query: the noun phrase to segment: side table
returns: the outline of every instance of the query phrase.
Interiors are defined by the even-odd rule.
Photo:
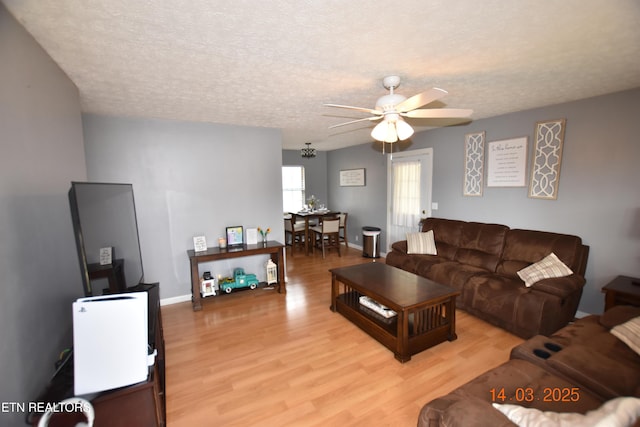
[[[602,288],[602,290],[605,294],[605,311],[617,305],[627,305],[640,306],[640,279],[626,276],[618,276]]]

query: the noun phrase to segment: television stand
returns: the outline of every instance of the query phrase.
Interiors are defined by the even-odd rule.
[[[192,301],[193,311],[197,311],[202,310],[202,298],[200,294],[200,276],[198,266],[201,263],[249,256],[266,254],[270,255],[272,260],[278,266],[278,286],[277,288],[279,293],[286,293],[284,274],[284,245],[276,241],[268,241],[268,242],[228,248],[210,247],[206,251],[196,252],[193,250],[187,250],[190,262],[192,291]]]

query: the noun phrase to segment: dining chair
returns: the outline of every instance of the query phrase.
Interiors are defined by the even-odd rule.
[[[347,233],[347,223],[348,213],[342,212],[341,212],[338,217],[339,217],[339,231],[343,233],[339,236],[340,241],[344,241],[346,248],[348,248]]]
[[[311,228],[310,229],[313,235],[312,241],[313,243],[313,252],[315,255],[315,249],[317,245],[322,248],[323,260],[325,257],[325,249],[336,248],[340,257],[341,257],[339,235],[339,219],[337,216],[332,218],[323,218],[322,224]]]
[[[305,232],[305,225],[304,221],[297,221],[296,214],[291,214],[289,217],[284,219],[285,241],[286,246],[291,246],[292,250],[292,257],[296,247],[300,247],[304,252],[305,246],[304,240]]]

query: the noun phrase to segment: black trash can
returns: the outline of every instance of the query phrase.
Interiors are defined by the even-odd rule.
[[[363,257],[376,258],[380,258],[380,237],[381,229],[377,227],[367,226],[362,227],[363,239]]]

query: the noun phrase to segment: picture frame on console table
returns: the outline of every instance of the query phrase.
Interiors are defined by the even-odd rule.
[[[234,226],[232,227],[226,227],[227,245],[229,247],[233,247],[242,246],[244,243],[243,226]]]
[[[193,239],[194,247],[194,251],[197,252],[203,252],[207,250],[207,245],[205,236],[194,236]]]

